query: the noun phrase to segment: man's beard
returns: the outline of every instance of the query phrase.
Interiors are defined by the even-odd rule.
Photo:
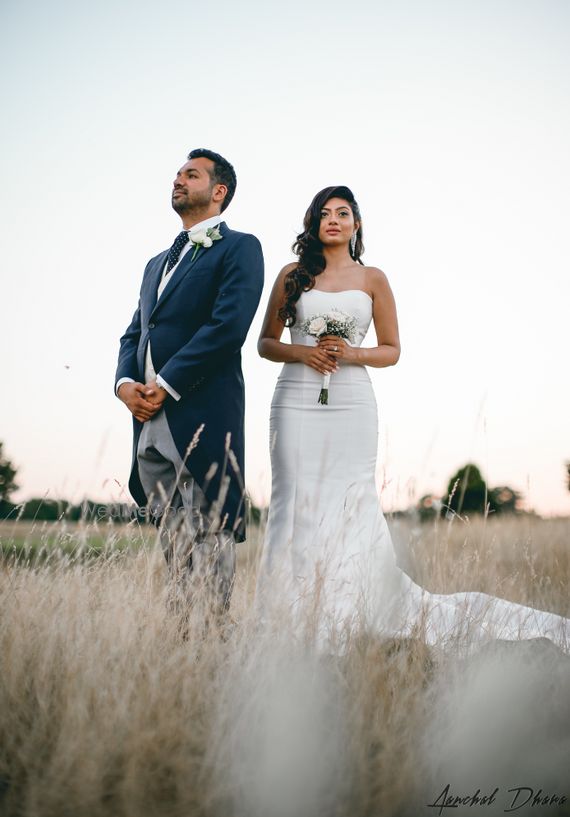
[[[180,195],[175,198],[173,194],[171,201],[172,207],[177,214],[182,215],[195,211],[199,211],[207,209],[211,201],[211,191],[202,193],[193,193],[190,199],[186,192],[182,191]]]

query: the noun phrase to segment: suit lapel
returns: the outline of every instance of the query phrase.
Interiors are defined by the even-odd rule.
[[[148,309],[147,314],[150,314],[156,305],[158,288],[166,261],[168,253],[168,249],[155,258],[153,268],[149,273],[148,284],[145,289],[146,289],[145,296],[147,300]]]
[[[161,277],[160,273],[154,289],[155,300],[153,312],[162,306],[166,300],[170,298],[172,294],[183,279],[190,271],[204,264],[207,260],[213,258],[209,254],[214,252],[215,258],[215,247],[222,241],[218,241],[208,248],[200,247],[196,253],[194,245],[190,247],[172,274],[157,302],[156,297],[158,287]],[[223,236],[227,235],[228,229],[224,222],[220,222],[220,230]],[[166,258],[164,256],[160,270],[162,272]]]

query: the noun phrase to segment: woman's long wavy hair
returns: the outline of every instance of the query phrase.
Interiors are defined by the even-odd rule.
[[[354,219],[359,222],[354,250],[349,246],[350,256],[362,265],[361,256],[364,251],[361,214],[357,203],[351,190],[345,186],[330,186],[317,193],[306,212],[303,223],[304,229],[297,237],[292,247],[293,252],[300,258],[296,267],[285,276],[285,301],[279,310],[278,315],[285,325],[292,326],[296,321],[296,304],[303,292],[314,288],[316,277],[324,271],[326,264],[323,252],[323,245],[319,238],[322,209],[331,198],[339,198],[347,201],[353,213]]]

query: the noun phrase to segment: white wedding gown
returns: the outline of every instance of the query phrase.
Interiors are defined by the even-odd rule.
[[[358,625],[387,637],[420,637],[431,645],[476,644],[491,638],[514,640],[546,636],[563,648],[570,644],[570,620],[477,592],[431,594],[416,584],[397,565],[388,527],[380,507],[375,481],[378,436],[377,407],[368,372],[364,366],[341,362],[339,371],[331,375],[328,406],[317,403],[323,376],[303,363],[285,363],[277,381],[271,407],[270,424],[272,494],[255,595],[255,608],[261,622],[283,609],[306,620],[307,611],[318,612],[318,638],[326,640],[333,627],[337,635],[348,630],[343,625]],[[299,327],[304,320],[335,308],[357,318],[355,345],[361,345],[372,320],[372,301],[368,294],[358,289],[330,293],[314,289],[302,294],[297,304],[297,322],[291,329],[291,343],[313,345],[316,340],[302,334]]]

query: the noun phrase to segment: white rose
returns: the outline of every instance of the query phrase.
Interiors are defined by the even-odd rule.
[[[310,334],[318,336],[324,333],[327,327],[327,323],[325,319],[321,317],[317,317],[312,320],[309,325],[309,330]]]
[[[203,239],[202,243],[205,248],[211,247],[213,243],[212,238],[208,236],[207,236]]]
[[[195,244],[205,244],[206,239],[208,239],[207,235],[206,230],[202,229],[194,232],[194,233],[190,232],[190,240]]]
[[[328,315],[329,319],[333,321],[339,322],[343,322],[345,320],[346,316],[344,313],[334,310],[328,313]]]

